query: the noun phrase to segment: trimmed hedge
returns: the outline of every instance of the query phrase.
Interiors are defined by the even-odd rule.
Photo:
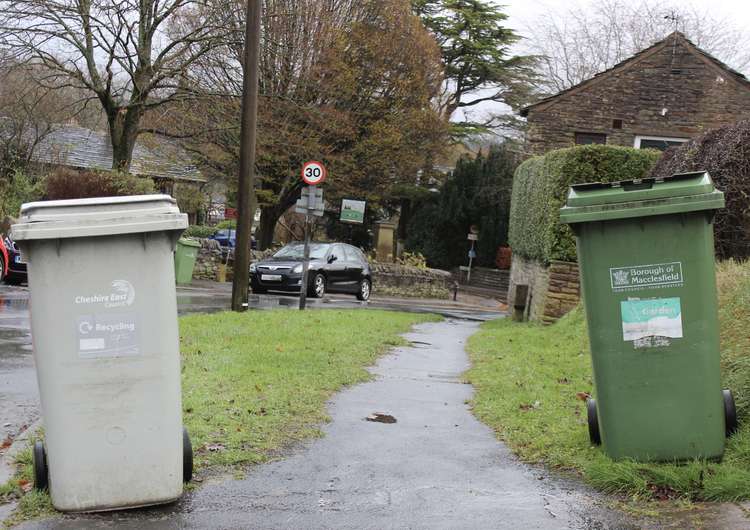
[[[575,239],[569,227],[559,222],[559,209],[564,205],[570,185],[587,182],[608,182],[644,178],[661,155],[658,151],[603,145],[586,145],[552,151],[542,156],[532,158],[521,164],[515,172],[510,213],[509,241],[514,254],[546,263],[552,260],[576,261]]]
[[[719,189],[725,193],[726,207],[718,211],[714,221],[715,244],[717,256],[724,259],[730,258],[743,259],[750,257],[750,209],[747,204],[750,193],[750,120],[745,120],[713,130],[677,148],[667,150],[652,171],[652,176],[661,177],[683,172],[708,171]]]

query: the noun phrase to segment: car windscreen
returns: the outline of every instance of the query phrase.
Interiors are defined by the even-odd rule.
[[[286,245],[272,256],[275,258],[292,259],[302,259],[304,256],[304,245],[300,243]],[[324,259],[330,247],[330,244],[310,243],[310,259]]]

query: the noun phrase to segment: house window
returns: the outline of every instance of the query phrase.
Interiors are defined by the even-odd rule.
[[[613,119],[612,129],[622,129],[623,125],[623,123],[622,119]]]
[[[575,132],[575,145],[601,144],[606,144],[606,134],[596,133],[583,133]]]
[[[635,137],[634,146],[635,148],[644,149],[648,148],[663,151],[672,146],[678,146],[688,141],[688,138],[663,137],[657,136],[639,136],[641,135]]]

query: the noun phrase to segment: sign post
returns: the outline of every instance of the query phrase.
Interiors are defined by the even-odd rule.
[[[323,191],[316,186],[325,180],[327,172],[322,163],[315,161],[311,161],[304,164],[301,172],[302,180],[307,186],[302,189],[301,197],[297,202],[295,212],[305,214],[304,229],[305,234],[303,256],[303,268],[300,289],[299,309],[304,311],[306,304],[309,272],[310,240],[311,225],[310,220],[310,215],[322,216],[324,212]]]
[[[470,228],[470,232],[467,237],[468,240],[471,241],[471,247],[468,253],[469,260],[467,274],[467,285],[470,281],[471,271],[473,259],[476,258],[475,243],[478,239],[478,233],[479,231],[477,226],[473,225]]]

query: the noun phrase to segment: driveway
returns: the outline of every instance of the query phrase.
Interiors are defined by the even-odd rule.
[[[575,485],[519,463],[488,429],[472,416],[466,403],[472,396],[472,387],[461,381],[461,373],[469,367],[464,347],[467,338],[478,328],[476,323],[455,320],[419,326],[407,336],[414,346],[398,349],[381,359],[372,370],[377,379],[342,391],[329,405],[332,422],[324,427],[325,436],[297,450],[290,458],[252,468],[245,480],[228,480],[203,487],[172,507],[108,515],[75,516],[23,525],[23,529],[91,529],[108,527],[150,529],[195,528],[218,529],[270,528],[501,528],[505,529],[636,528],[619,513],[600,507],[598,498]],[[365,417],[377,411],[393,415],[398,422],[389,424],[365,421]]]

